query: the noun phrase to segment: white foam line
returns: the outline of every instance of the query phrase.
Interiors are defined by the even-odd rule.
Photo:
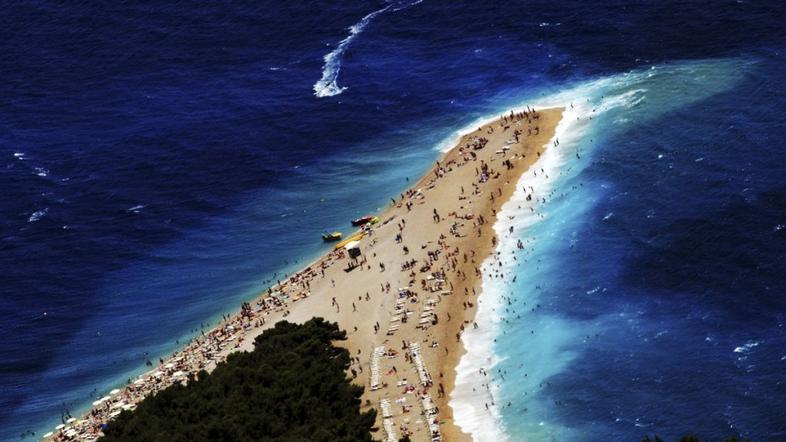
[[[468,328],[462,336],[463,345],[467,351],[457,366],[456,385],[451,395],[450,405],[453,409],[456,424],[476,441],[492,440],[503,441],[510,439],[501,420],[501,413],[494,398],[501,397],[500,392],[494,386],[494,367],[503,360],[494,353],[493,344],[495,338],[499,335],[500,321],[494,311],[505,307],[502,295],[505,291],[506,284],[505,280],[486,277],[492,269],[496,268],[493,254],[483,262],[482,295],[478,303],[476,322],[481,326],[477,329]],[[551,101],[532,106],[536,109],[556,107],[566,108],[552,138],[544,146],[546,151],[540,157],[520,179],[510,200],[503,205],[494,227],[498,239],[507,236],[508,228],[515,223],[516,230],[525,229],[542,220],[543,210],[529,211],[529,207],[539,207],[540,196],[546,197],[558,175],[558,171],[569,158],[564,148],[582,138],[587,119],[583,118],[592,108],[582,105],[570,107],[571,101]],[[506,259],[515,248],[516,242],[512,240],[501,240],[494,253]],[[525,183],[528,189],[534,189],[532,201],[526,201],[527,193],[524,189]],[[552,148],[552,142],[560,139],[560,149]],[[504,264],[506,274],[511,274],[512,268]],[[546,172],[533,175],[532,171],[542,169]],[[492,121],[499,117],[495,116],[483,121]],[[493,385],[486,389],[482,384]],[[472,128],[485,123],[478,122]],[[486,375],[479,373],[482,368]]]
[[[616,83],[633,81],[643,76],[646,71],[634,71],[577,84],[569,85],[563,91],[538,99],[533,98],[531,103],[524,103],[505,109],[500,109],[498,113],[480,117],[457,131],[436,146],[440,151],[447,152],[456,145],[461,137],[474,132],[481,126],[494,122],[502,116],[509,114],[511,110],[515,113],[525,112],[529,109],[541,110],[549,108],[563,107],[572,112],[573,117],[585,117],[600,113],[615,107],[621,106],[632,107],[642,101],[642,94],[647,91],[643,89],[631,90],[619,96],[603,98],[597,108],[593,109],[591,104],[587,102],[588,99],[598,101],[595,92],[612,88]]]
[[[579,173],[582,163],[575,163],[573,157],[579,142],[583,141],[598,116],[612,109],[632,109],[643,103],[648,95],[649,79],[663,69],[653,68],[621,74],[573,85],[559,92],[529,103],[536,110],[564,106],[565,111],[555,130],[554,136],[546,145],[545,151],[529,170],[522,175],[510,200],[503,205],[494,227],[500,242],[494,253],[507,260],[516,249],[516,239],[534,225],[549,218],[548,207],[540,205],[541,198],[547,198],[560,179],[561,171],[574,176]],[[508,290],[508,280],[487,277],[495,262],[493,254],[483,262],[482,296],[478,300],[477,322],[480,329],[468,328],[462,336],[463,345],[467,351],[456,368],[456,384],[449,398],[456,424],[475,440],[507,440],[511,438],[502,422],[502,411],[491,401],[502,396],[494,387],[487,390],[482,384],[496,385],[493,368],[503,360],[494,352],[494,339],[500,335],[501,319],[494,311],[504,308],[504,295]],[[695,100],[728,88],[734,81],[726,81],[701,90],[699,94],[692,90],[669,91],[680,95],[667,99],[663,98],[647,111],[649,115]],[[664,71],[665,81],[672,79],[679,81],[696,76],[692,71],[706,67],[706,63],[668,65],[669,69]],[[508,113],[510,109],[477,120],[455,134],[452,140]],[[737,65],[732,61],[715,61],[712,65],[721,64],[733,72]],[[503,269],[509,276],[514,270],[512,262],[503,262]],[[514,237],[507,234],[511,226],[517,233]],[[533,192],[531,201],[526,201],[527,191]],[[560,144],[558,148],[551,147],[557,138]],[[524,107],[513,108],[513,112],[521,112]],[[487,377],[478,372],[481,368],[485,370]],[[570,161],[576,167],[566,167]]]

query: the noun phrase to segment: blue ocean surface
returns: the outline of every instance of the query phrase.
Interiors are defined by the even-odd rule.
[[[486,345],[495,356],[492,429],[510,440],[636,440],[653,433],[671,440],[691,431],[711,439],[735,435],[761,440],[786,439],[786,266],[786,163],[784,155],[786,92],[786,15],[780,2],[528,2],[500,4],[418,0],[390,2],[75,3],[28,2],[5,5],[0,18],[0,358],[0,440],[35,439],[136,374],[269,285],[323,252],[320,232],[349,229],[350,218],[379,209],[432,163],[458,130],[511,107],[537,103],[573,104],[581,123],[569,127],[554,154],[556,167],[537,210],[539,219],[525,217],[501,247],[514,247],[519,238],[527,244],[485,294],[497,333]]]

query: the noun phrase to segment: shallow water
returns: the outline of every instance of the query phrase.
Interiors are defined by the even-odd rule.
[[[757,93],[762,80],[783,69],[770,61],[715,60],[664,66],[580,85],[557,99],[575,94],[573,102],[585,102],[573,112],[594,120],[566,127],[551,155],[559,158],[541,165],[551,180],[525,180],[545,202],[525,202],[522,191],[506,208],[497,232],[506,238],[508,225],[516,230],[499,249],[505,269],[502,275],[488,262],[479,321],[484,327],[493,325],[495,341],[469,334],[470,351],[460,367],[459,387],[454,404],[458,417],[481,440],[503,431],[512,440],[542,440],[633,439],[653,432],[672,439],[693,431],[714,439],[737,433],[756,440],[781,435],[784,423],[780,414],[761,402],[775,400],[782,392],[783,334],[782,299],[775,294],[784,282],[775,273],[784,250],[778,219],[784,216],[783,192],[776,190],[783,171],[776,143],[760,146],[756,160],[743,156],[744,146],[762,135],[734,129],[737,121],[755,118],[758,111],[737,108],[739,93],[761,106],[769,105],[769,96]],[[471,388],[484,392],[480,397],[461,398]],[[522,240],[526,249],[516,250],[515,241]],[[495,404],[493,411],[485,412],[486,404]],[[690,84],[700,78],[702,88]]]
[[[456,132],[514,105],[570,101],[584,89],[600,117],[574,130],[582,159],[573,157],[570,130],[560,140],[566,158],[554,165],[543,222],[516,226],[515,236],[531,240],[515,284],[496,280],[483,305],[504,294],[523,317],[500,326],[496,344],[477,347],[494,354],[507,374],[498,388],[496,428],[514,439],[628,439],[655,432],[670,437],[692,430],[710,438],[737,433],[757,439],[783,436],[783,335],[784,165],[781,151],[784,67],[782,13],[778,3],[697,5],[665,2],[623,8],[580,2],[528,3],[500,10],[483,3],[423,2],[366,2],[327,6],[301,2],[284,7],[250,2],[219,6],[174,4],[56,6],[45,4],[8,6],[3,17],[0,154],[0,265],[0,334],[0,440],[15,440],[26,431],[51,430],[66,409],[74,413],[172,349],[275,279],[321,253],[321,231],[349,228],[348,219],[379,208],[429,166]],[[333,59],[332,92],[319,98],[314,89],[329,67],[325,60],[350,34],[355,36]]]

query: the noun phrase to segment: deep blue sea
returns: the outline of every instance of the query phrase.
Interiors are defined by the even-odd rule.
[[[481,119],[524,104],[572,104],[560,130],[560,146],[543,159],[550,178],[536,184],[541,200],[530,209],[514,200],[506,209],[516,230],[501,243],[507,278],[487,277],[480,313],[486,333],[468,337],[467,366],[480,363],[492,374],[494,387],[488,398],[454,395],[460,424],[481,440],[639,440],[649,433],[671,440],[691,431],[711,440],[734,435],[760,440],[786,440],[786,85],[786,8],[779,2],[726,1],[706,2],[527,1],[498,3],[412,0],[347,2],[21,2],[3,4],[0,23],[0,440],[32,439],[55,427],[67,411],[73,415],[159,358],[278,278],[325,251],[318,234],[326,230],[348,230],[348,218],[377,209],[425,170],[457,132]],[[527,243],[524,251],[512,250],[518,238]]]

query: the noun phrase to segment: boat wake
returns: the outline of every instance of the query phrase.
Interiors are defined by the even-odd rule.
[[[360,21],[349,28],[350,34],[338,43],[335,49],[327,54],[323,57],[324,63],[320,80],[313,85],[314,95],[319,98],[334,96],[342,93],[347,87],[338,85],[338,77],[341,67],[341,59],[344,53],[350,44],[365,28],[373,19],[379,15],[388,11],[396,12],[421,3],[424,0],[418,0],[411,2],[390,2],[383,8],[370,13],[363,17]]]

